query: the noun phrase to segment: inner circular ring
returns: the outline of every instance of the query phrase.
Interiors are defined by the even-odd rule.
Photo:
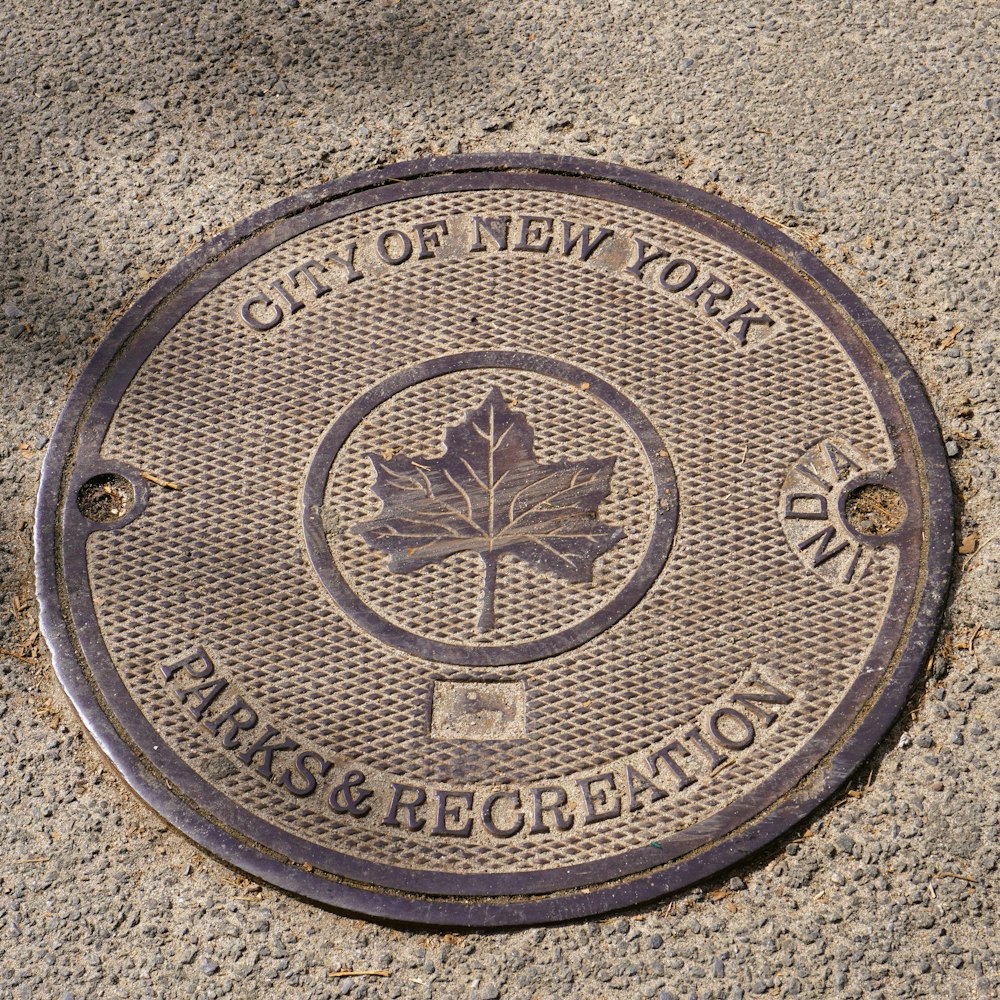
[[[665,443],[645,415],[613,386],[588,371],[557,360],[525,352],[497,351],[472,351],[428,360],[392,375],[356,399],[323,435],[308,470],[303,492],[303,527],[308,555],[321,581],[347,616],[378,639],[424,659],[451,664],[482,667],[510,665],[550,657],[578,647],[613,625],[635,607],[657,578],[668,557],[676,530],[678,503],[676,480]],[[457,371],[498,368],[515,369],[548,376],[576,385],[589,383],[588,393],[613,410],[637,438],[652,474],[657,503],[649,544],[638,566],[621,590],[601,609],[579,623],[536,640],[497,646],[466,646],[423,637],[384,618],[354,592],[338,568],[324,529],[322,515],[328,477],[337,455],[356,427],[371,411],[401,391],[426,380]]]

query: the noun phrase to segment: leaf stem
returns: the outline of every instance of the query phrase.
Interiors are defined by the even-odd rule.
[[[484,577],[483,600],[480,617],[477,623],[477,631],[483,633],[491,631],[495,626],[494,600],[495,596],[498,555],[492,552],[481,552],[480,556],[484,565],[485,572]]]

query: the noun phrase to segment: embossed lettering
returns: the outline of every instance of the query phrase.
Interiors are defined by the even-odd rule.
[[[741,705],[762,720],[766,726],[770,726],[778,717],[776,712],[766,710],[760,707],[761,704],[786,705],[792,701],[792,697],[769,683],[758,678],[753,681],[769,689],[763,693],[757,691],[733,695],[733,702]]]
[[[567,803],[567,792],[561,787],[555,785],[530,789],[533,806],[533,823],[529,830],[529,834],[549,833],[550,829],[546,824],[543,818],[546,813],[551,813],[556,828],[560,830],[567,830],[572,827],[574,820],[573,815],[565,816],[562,811]],[[555,796],[555,801],[545,804],[543,799],[548,795]]]
[[[613,230],[602,227],[592,242],[590,236],[594,228],[589,225],[582,225],[579,233],[572,237],[572,229],[573,225],[570,221],[562,220],[562,254],[568,257],[579,244],[579,260],[586,262],[605,240],[613,235]]]
[[[841,480],[848,479],[853,472],[861,472],[861,467],[851,457],[831,442],[824,442],[823,449],[830,464],[834,471],[837,478]]]
[[[659,773],[659,761],[664,762],[677,780],[677,790],[682,790],[695,782],[695,778],[687,774],[681,766],[673,758],[671,754],[678,753],[687,759],[691,756],[690,752],[677,741],[673,741],[664,747],[648,757],[648,766],[650,767],[651,777],[657,777]]]
[[[657,260],[667,258],[669,254],[665,251],[657,249],[641,238],[633,237],[633,241],[636,245],[636,260],[626,268],[626,272],[638,277],[642,277],[642,273],[647,265]],[[653,249],[653,253],[647,252]]]
[[[629,764],[625,764],[625,774],[628,793],[629,811],[633,812],[643,807],[638,797],[648,791],[650,792],[650,803],[655,802],[666,796],[667,792],[649,780]],[[688,779],[688,784],[692,783],[694,779]],[[656,754],[651,760],[655,760]]]
[[[483,237],[484,233],[492,239],[498,250],[506,250],[508,243],[508,231],[511,220],[511,216],[502,216],[494,218],[486,218],[478,216],[473,216],[474,239],[469,251],[482,252],[487,250]]]
[[[218,735],[223,726],[228,724],[229,728],[222,738],[222,745],[228,749],[234,749],[239,745],[237,737],[240,731],[252,730],[259,722],[257,714],[241,697],[237,697],[231,706],[224,712],[216,718],[206,723],[206,728],[214,735]]]
[[[167,666],[161,666],[161,672],[166,680],[171,680],[177,672],[183,668],[192,678],[199,679],[207,678],[214,673],[215,667],[205,651],[199,647],[195,652],[188,656]]]
[[[712,736],[721,746],[731,750],[741,750],[751,745],[755,738],[756,733],[752,722],[736,709],[728,707],[724,707],[715,711],[709,720],[709,729]],[[742,730],[742,734],[738,737],[731,736],[722,731],[721,724],[724,719],[735,720],[738,727]]]
[[[256,768],[257,773],[269,780],[273,777],[273,756],[278,752],[298,750],[300,745],[297,741],[290,739],[282,739],[278,742],[271,742],[273,738],[280,735],[279,731],[269,724],[262,735],[238,757],[244,764],[251,765],[257,755],[263,754],[264,760]]]
[[[858,545],[843,578],[844,583],[848,583],[852,582],[859,564],[864,553],[861,545]],[[864,577],[865,573],[862,573],[862,578]]]
[[[240,316],[244,323],[255,331],[262,332],[272,329],[282,322],[284,316],[283,311],[267,295],[259,294],[246,300],[240,308]],[[252,311],[255,306],[273,310],[272,315],[267,319],[259,319]]]
[[[615,793],[615,782],[613,773],[606,773],[592,778],[579,780],[578,782],[584,801],[585,807],[584,826],[604,820],[618,817],[621,813],[621,797]],[[593,788],[599,783],[606,783],[608,788]]]
[[[795,466],[796,470],[812,480],[826,492],[829,492],[832,488],[831,484],[821,478],[812,467],[800,463]]]
[[[468,817],[462,822],[462,808],[471,809],[473,805],[473,793],[462,791],[457,792],[437,790],[437,817],[435,826],[431,830],[431,835],[443,835],[461,837],[470,837],[472,828],[472,818]],[[449,804],[457,800],[459,804]]]
[[[707,316],[716,316],[721,310],[716,304],[717,300],[725,300],[730,298],[732,294],[731,286],[711,274],[706,280],[685,297],[692,304],[697,305],[703,296],[708,296],[702,308]],[[718,286],[719,291],[713,291],[713,286]]]
[[[747,339],[747,333],[752,325],[760,325],[768,328],[774,324],[774,320],[768,315],[759,311],[759,307],[753,301],[749,301],[730,315],[717,320],[723,328],[732,335],[740,346],[745,346]],[[735,331],[730,331],[730,327],[738,321],[740,327]],[[751,314],[758,311],[757,315]]]
[[[397,817],[400,810],[404,811],[406,828],[412,831],[419,831],[426,823],[424,818],[417,818],[416,809],[426,802],[426,793],[422,788],[394,782],[392,799],[387,814],[381,823],[394,827],[400,827],[401,823]],[[413,795],[409,801],[404,801],[404,796],[409,793]]]
[[[300,276],[306,279],[312,287],[315,297],[319,298],[331,291],[331,287],[320,281],[313,272],[314,270],[326,273],[326,268],[317,260],[308,260],[287,271],[289,280],[293,281],[297,289],[300,284],[299,280]]]
[[[550,249],[553,239],[552,235],[554,219],[549,217],[523,216],[521,220],[520,237],[518,242],[513,249],[520,251],[531,251],[545,253]]]
[[[202,716],[211,704],[228,686],[228,681],[222,677],[214,681],[210,680],[194,686],[177,690],[175,694],[179,701],[186,706],[193,717],[200,721]],[[194,705],[186,705],[188,698],[197,693],[204,695]]]
[[[817,548],[813,555],[813,566],[817,567],[836,556],[848,547],[849,542],[845,540],[833,548],[829,548],[829,544],[836,536],[836,531],[834,527],[828,526],[798,544],[799,551],[805,551],[814,544],[819,543]]]
[[[404,232],[396,229],[390,229],[380,233],[375,242],[376,253],[383,261],[391,265],[399,265],[408,260],[412,254],[412,242]],[[390,253],[389,240],[398,240],[400,245],[400,252],[396,254]]]
[[[445,220],[415,224],[414,228],[419,248],[418,257],[421,260],[435,257],[434,248],[441,247],[441,236],[448,236],[448,229]],[[439,228],[440,233],[436,232]]]
[[[277,292],[287,305],[289,315],[293,314],[303,308],[304,304],[292,296],[285,288],[280,279],[275,279],[267,286]]]
[[[722,764],[727,758],[718,754],[712,746],[708,743],[697,729],[692,728],[688,732],[684,734],[684,739],[692,742],[707,759],[712,769]]]
[[[372,797],[374,793],[365,787],[366,776],[361,772],[354,769],[345,773],[343,782],[332,789],[329,798],[330,807],[337,815],[349,814],[356,817],[364,817],[370,810],[370,804],[366,804],[366,800]]]
[[[697,268],[691,261],[681,258],[677,258],[665,265],[658,278],[659,284],[667,291],[676,293],[687,289],[693,282],[697,274]],[[682,276],[673,280],[668,280],[680,267],[686,267],[688,271]]]
[[[359,279],[362,277],[362,273],[355,268],[354,263],[357,247],[356,243],[350,243],[346,249],[347,254],[346,258],[340,256],[332,252],[327,253],[323,256],[323,260],[332,262],[343,268],[346,273],[346,283],[350,283]]]
[[[524,825],[525,819],[521,807],[521,797],[519,791],[511,792],[494,792],[487,797],[482,806],[482,819],[484,827],[490,834],[502,838],[509,838],[520,832]],[[513,825],[500,827],[494,819],[494,810],[498,802],[507,799],[514,805]]]
[[[786,518],[812,520],[827,520],[828,512],[826,499],[823,495],[814,493],[790,493],[786,499],[784,515]],[[807,506],[797,507],[797,503],[807,504],[813,501],[816,503],[816,509],[810,510]]]
[[[297,784],[294,779],[292,769],[287,769],[279,779],[279,783],[297,797],[305,797],[313,793],[317,786],[317,776],[307,765],[311,762],[318,764],[319,777],[326,776],[332,765],[319,755],[311,751],[304,751],[296,757],[294,768],[298,776],[304,780],[302,784]]]

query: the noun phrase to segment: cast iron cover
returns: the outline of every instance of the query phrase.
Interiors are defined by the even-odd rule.
[[[890,727],[925,656],[945,596],[951,539],[950,482],[932,413],[914,373],[885,329],[816,258],[758,219],[701,191],[618,167],[558,158],[514,156],[428,160],[355,176],[283,201],[213,240],[155,284],[114,329],[75,388],[49,449],[39,499],[36,543],[43,625],[63,685],[99,745],[143,800],[204,847],[251,874],[336,908],[382,917],[451,925],[518,924],[592,914],[653,897],[719,871],[780,834],[839,786]]]

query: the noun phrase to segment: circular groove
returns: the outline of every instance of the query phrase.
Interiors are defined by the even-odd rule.
[[[116,327],[73,392],[47,455],[35,529],[43,625],[61,679],[89,729],[139,795],[210,850],[250,872],[318,901],[357,912],[442,924],[508,924],[582,916],[650,898],[720,869],[776,836],[825,798],[856,767],[894,720],[933,636],[950,565],[950,493],[941,445],[932,413],[901,352],[865,308],[812,257],[760,221],[712,197],[650,176],[562,158],[460,158],[392,167],[291,198],[219,238],[169,274]],[[678,476],[678,498],[659,496],[678,523],[674,549],[649,591],[616,623],[579,647],[549,655],[556,685],[533,673],[523,678],[523,696],[502,687],[508,675],[464,674],[440,659],[419,666],[393,661],[380,637],[361,629],[353,639],[368,664],[395,663],[381,682],[391,693],[388,703],[369,694],[352,706],[352,693],[336,679],[349,645],[337,642],[331,659],[329,625],[315,631],[323,615],[337,614],[319,579],[303,619],[287,621],[296,648],[306,649],[310,686],[334,724],[325,727],[303,700],[276,701],[264,667],[251,669],[264,652],[255,642],[256,618],[231,618],[242,638],[207,650],[214,603],[231,595],[230,616],[258,590],[266,597],[289,585],[291,570],[315,573],[305,558],[301,533],[295,559],[257,575],[257,584],[239,573],[268,544],[271,510],[283,523],[309,523],[300,492],[325,428],[379,378],[339,362],[348,376],[338,392],[314,374],[312,403],[317,423],[296,448],[280,444],[284,471],[272,486],[256,485],[255,466],[240,467],[248,516],[219,493],[157,467],[142,508],[112,533],[69,515],[77,496],[63,486],[115,462],[147,468],[158,456],[142,424],[129,424],[128,399],[174,391],[149,366],[153,346],[191,335],[201,302],[210,302],[217,286],[235,316],[273,277],[282,287],[247,307],[250,322],[233,319],[232,336],[239,338],[242,370],[267,372],[268,357],[324,329],[326,343],[360,347],[371,332],[311,324],[341,292],[319,290],[299,273],[300,285],[280,280],[303,255],[257,273],[257,262],[327,229],[342,227],[341,251],[367,213],[381,219],[376,228],[410,234],[386,239],[382,254],[373,235],[370,260],[387,274],[404,275],[418,261],[423,206],[456,205],[454,218],[469,221],[471,198],[502,207],[505,190],[522,215],[514,218],[514,236],[527,246],[501,263],[498,240],[477,256],[446,256],[447,240],[432,226],[422,231],[432,255],[437,232],[442,258],[427,262],[455,274],[452,287],[511,280],[503,306],[454,347],[484,350],[513,344],[541,309],[569,332],[585,309],[611,293],[622,318],[637,300],[651,320],[621,323],[601,342],[595,330],[566,360],[624,389],[665,441]],[[859,587],[880,585],[891,616],[869,611],[869,646],[855,653],[854,673],[874,680],[867,690],[849,678],[829,679],[838,699],[758,772],[744,771],[754,754],[765,756],[773,733],[781,737],[786,703],[798,709],[803,688],[762,638],[717,672],[716,688],[701,692],[695,677],[721,648],[711,630],[732,628],[722,608],[741,602],[752,605],[753,589],[734,594],[726,582],[740,579],[740,555],[757,545],[743,529],[759,511],[766,544],[757,559],[778,567],[790,582],[823,594],[832,609],[821,628],[837,631]],[[783,437],[754,457],[756,441],[721,440],[716,429],[739,427],[727,416],[727,390],[736,394],[782,359],[775,346],[788,343],[800,309],[843,354],[840,363],[865,390],[869,407],[894,429],[888,442],[848,424],[806,437],[790,419]],[[861,530],[839,492],[868,476],[873,483],[891,480],[910,517],[874,526],[881,547],[855,543],[874,577],[836,556],[818,560],[810,526]],[[125,597],[102,576],[102,566],[123,565],[126,582],[155,572],[152,556],[163,549],[143,548],[141,532],[183,510],[179,524],[194,535],[175,534],[175,576],[162,578],[165,603],[149,603],[128,634],[116,625],[115,598]],[[623,246],[662,225],[689,234],[683,264],[628,287],[622,279],[631,260],[616,258],[619,235]],[[190,403],[207,449],[221,447],[233,415],[263,438],[280,411],[258,417],[225,391],[240,368],[215,381],[215,392]],[[364,747],[366,729],[353,732],[352,743],[337,745],[337,728],[356,713],[402,718],[392,706],[411,698],[410,723],[424,729],[407,736],[405,724],[395,732],[408,748],[427,746],[427,763],[412,771],[389,743]],[[748,351],[705,308],[711,285],[694,302],[687,301],[710,276],[730,286],[737,310],[768,293],[777,307],[772,328],[762,323],[747,326]],[[600,643],[633,640],[662,650],[645,671],[670,676],[691,671],[692,687],[673,705],[652,694],[662,683],[647,690],[642,672],[602,651]],[[543,410],[523,412],[541,448],[547,437],[563,452],[534,463],[554,470],[560,461],[567,470],[604,456],[601,440],[566,441]],[[566,757],[557,776],[539,769],[529,753],[533,729],[555,705],[567,734],[584,728],[557,751]],[[593,234],[605,223],[616,232],[591,268],[579,249],[530,252],[569,221],[567,243],[589,221]],[[269,775],[239,760],[266,725],[305,758],[278,754]],[[696,374],[697,349],[719,358],[692,393],[684,422],[663,402],[686,385],[670,374],[679,367]],[[597,347],[631,336],[640,365],[662,365],[659,396],[611,349],[603,361]],[[231,721],[260,725],[235,726],[232,749],[224,742],[228,730],[206,704],[203,717],[193,717],[216,677],[226,681]],[[405,303],[393,333],[430,359],[449,353],[402,320],[419,298],[384,301],[386,311]],[[585,597],[587,580],[563,582],[543,561],[522,560],[539,595],[577,586]],[[470,383],[468,407],[439,402],[434,433],[457,424],[486,398]],[[240,525],[217,549],[196,531],[200,519],[223,514]],[[211,559],[199,562],[206,544],[222,560],[227,545],[238,562],[214,589],[197,584],[212,573]],[[572,515],[600,522],[618,501],[612,476],[606,497],[589,497]],[[516,290],[544,273],[565,275],[552,304]],[[682,643],[660,624],[686,615],[709,626],[688,632]],[[699,456],[730,488],[699,494]],[[688,807],[684,792],[662,787],[679,766],[702,807]],[[474,716],[495,729],[462,729],[462,712],[493,698],[487,714]],[[792,635],[806,612],[798,603],[769,625]],[[738,772],[746,787],[715,800],[707,792]],[[728,494],[738,494],[741,515],[718,520],[715,510]],[[610,688],[614,696],[596,709],[586,694],[588,683]],[[590,581],[612,563],[619,540],[596,557]],[[656,834],[643,834],[645,818],[655,814],[660,790],[664,808]],[[741,289],[715,272],[742,260]],[[574,821],[564,831],[557,820],[560,788]],[[670,576],[703,555],[703,577]],[[169,619],[175,646],[149,638]],[[656,713],[667,720],[659,737],[651,729],[635,734]],[[243,298],[229,302],[225,284],[243,281]],[[429,266],[417,283],[430,299],[434,272]],[[610,753],[593,740],[603,725],[612,736]],[[463,857],[466,818],[479,818]],[[557,339],[537,354],[559,360]],[[421,829],[407,830],[407,801]],[[443,458],[408,446],[398,454]],[[752,476],[733,479],[749,459]],[[839,544],[839,534],[826,539],[826,554]],[[680,737],[683,754],[664,751]],[[600,847],[604,829],[621,829]],[[501,575],[519,560],[504,556]],[[434,746],[456,747],[434,759]],[[268,383],[274,396],[284,392],[279,382]],[[590,738],[591,765],[571,762],[586,758]]]

